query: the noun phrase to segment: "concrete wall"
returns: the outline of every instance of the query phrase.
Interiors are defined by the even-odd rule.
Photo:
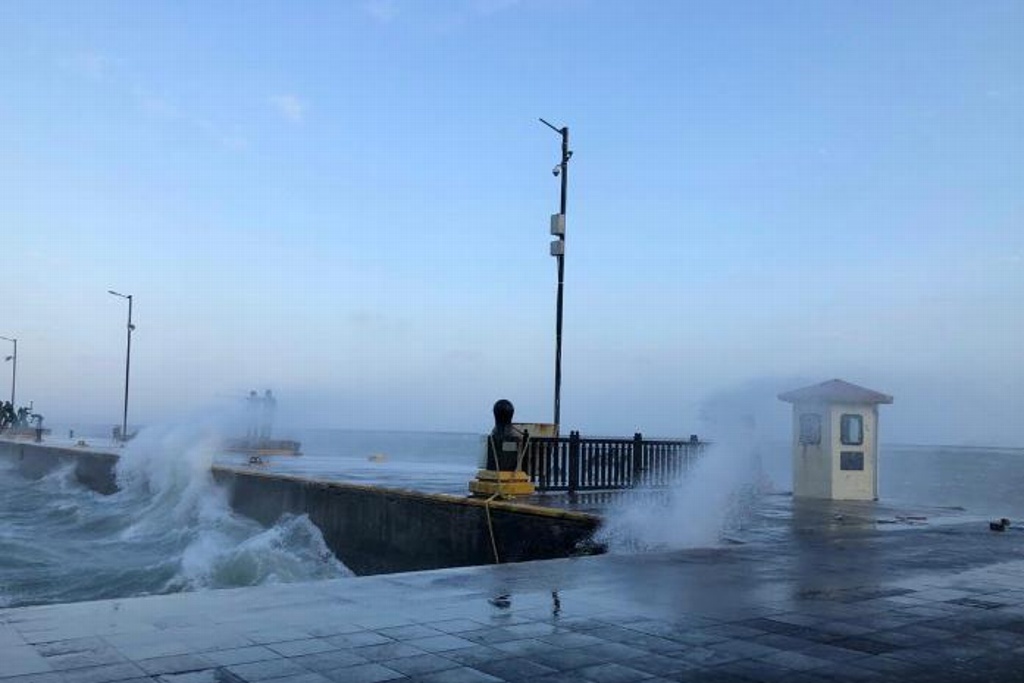
[[[494,559],[485,506],[481,500],[438,494],[427,494],[367,486],[319,481],[215,466],[213,473],[216,480],[230,488],[233,509],[269,525],[283,513],[307,514],[321,530],[328,545],[340,560],[359,575],[493,563]],[[503,563],[568,556],[597,528],[600,518],[590,515],[495,501],[490,504],[490,515],[498,556]]]
[[[26,442],[2,440],[0,444],[0,456],[15,459],[18,464],[19,471],[23,476],[33,479],[40,478],[62,464],[74,464],[76,479],[85,486],[106,496],[117,491],[114,468],[118,459],[118,455],[75,448],[57,447]]]
[[[494,563],[495,559],[491,530],[501,563],[562,557],[574,554],[599,526],[600,518],[591,515],[496,501],[486,505],[482,500],[330,482],[215,466],[212,473],[216,482],[229,488],[232,508],[268,526],[285,513],[306,514],[319,527],[329,547],[344,564],[360,575]],[[0,456],[17,458],[21,473],[35,478],[64,462],[74,462],[79,482],[105,494],[116,491],[114,472],[117,456],[80,450],[0,441]]]

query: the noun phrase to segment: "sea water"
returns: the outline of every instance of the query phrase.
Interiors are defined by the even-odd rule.
[[[116,472],[121,491],[106,497],[78,485],[70,468],[59,469],[36,481],[20,476],[12,459],[0,458],[0,606],[72,601],[343,577],[351,573],[331,555],[318,529],[304,516],[285,516],[268,529],[231,511],[224,490],[213,482],[208,471],[213,462],[247,467],[247,457],[220,452],[217,430],[190,427],[145,428],[124,450]],[[715,441],[695,469],[662,496],[606,508],[608,531],[615,552],[716,545],[728,541],[785,498],[790,488],[789,445],[726,438]],[[272,456],[259,470],[425,491],[464,494],[478,463],[482,440],[477,434],[311,430],[282,435],[302,440],[304,456]],[[1024,520],[1024,450],[928,446],[882,446],[880,450],[880,494],[885,503],[958,507],[969,513]]]
[[[189,428],[147,429],[122,452],[116,471],[120,491],[107,497],[79,485],[69,464],[33,481],[21,477],[12,458],[0,459],[0,606],[62,602],[350,576],[351,572],[329,551],[318,529],[304,516],[285,516],[269,529],[235,513],[229,507],[225,490],[214,483],[209,470],[219,442],[215,435],[199,433]]]

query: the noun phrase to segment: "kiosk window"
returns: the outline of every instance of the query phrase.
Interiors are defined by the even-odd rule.
[[[846,471],[862,471],[864,468],[864,456],[863,452],[857,451],[844,451],[840,453],[840,469]]]
[[[840,433],[842,445],[859,445],[863,444],[863,419],[861,415],[857,414],[843,414],[841,418]]]
[[[800,414],[799,428],[800,427],[799,443],[803,445],[813,445],[820,444],[821,440],[821,415],[814,413]]]

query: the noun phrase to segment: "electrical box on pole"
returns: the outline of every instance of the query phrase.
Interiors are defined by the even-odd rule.
[[[556,236],[560,237],[565,235],[565,215],[560,213],[551,215],[550,226],[550,234]]]
[[[564,255],[565,249],[565,244],[563,240],[553,240],[550,244],[550,252],[551,256],[559,257]]]

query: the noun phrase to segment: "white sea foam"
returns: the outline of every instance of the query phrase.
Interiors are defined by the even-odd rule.
[[[758,445],[765,438],[758,431],[756,418],[749,402],[728,397],[707,402],[702,411],[703,430],[710,442],[694,467],[674,483],[666,495],[640,495],[628,498],[608,511],[607,522],[598,535],[598,540],[607,544],[611,552],[628,552],[714,546],[721,543],[725,534],[740,527],[750,516],[760,494],[773,488],[765,475]]]
[[[164,586],[164,591],[341,577],[352,574],[328,549],[318,528],[306,517],[285,516],[269,529],[234,513],[230,507],[226,491],[213,481],[210,468],[222,441],[221,432],[214,423],[146,428],[126,448],[117,466],[117,478],[121,491],[118,495],[132,502],[138,512],[131,525],[122,532],[122,540],[163,538],[169,547],[179,548],[177,570]]]

